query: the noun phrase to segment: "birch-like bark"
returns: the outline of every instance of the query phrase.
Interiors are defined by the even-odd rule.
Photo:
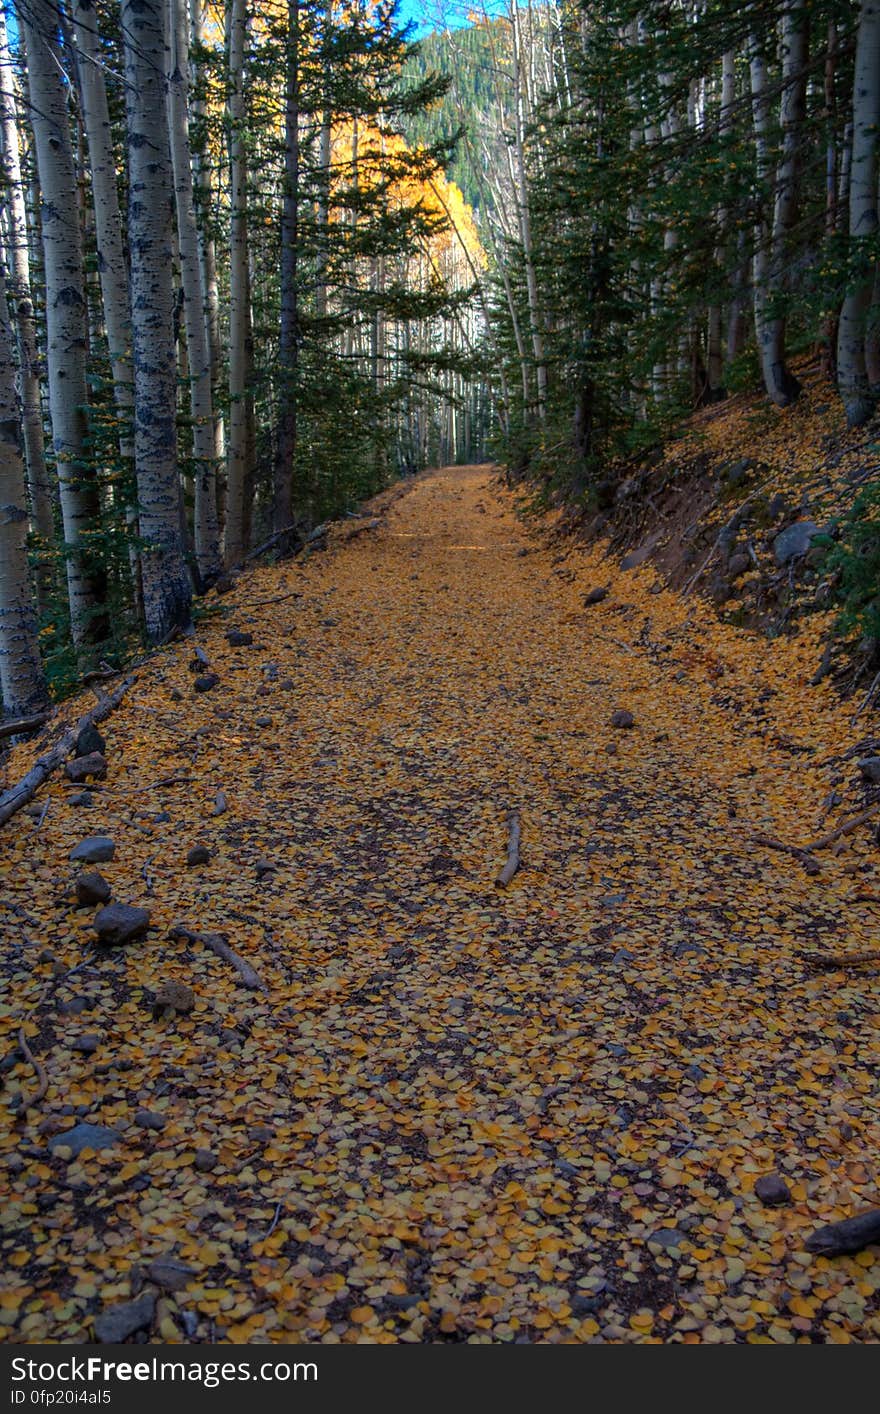
[[[225,430],[219,397],[222,362],[220,332],[219,286],[217,268],[216,246],[211,225],[214,182],[214,170],[210,142],[205,138],[192,152],[194,197],[198,226],[199,252],[203,297],[211,361],[211,382],[214,417],[214,456],[219,475],[225,456]],[[203,0],[192,0],[191,24],[192,48],[200,51],[205,43],[206,5]],[[203,126],[207,118],[207,104],[198,86],[198,54],[194,64],[194,81],[196,88],[190,106],[194,122]],[[223,498],[218,484],[218,508],[223,509]]]
[[[54,536],[51,482],[46,464],[35,314],[32,294],[26,204],[21,168],[16,86],[5,13],[0,7],[0,158],[3,182],[2,198],[5,210],[5,244],[8,260],[8,295],[13,309],[19,360],[22,430],[32,528],[45,549],[51,548]],[[38,584],[44,594],[48,589],[48,576],[38,573]]]
[[[28,575],[25,472],[18,440],[19,423],[13,338],[9,320],[4,273],[0,267],[0,698],[5,716],[16,718],[41,709],[47,703],[47,693],[38,651],[37,618]]]
[[[517,210],[523,256],[537,387],[537,409],[539,418],[544,420],[547,391],[547,373],[544,344],[543,320],[532,248],[531,221],[525,151],[524,75],[523,70],[522,39],[518,0],[512,0],[509,11],[512,30],[514,105],[514,148],[516,159],[515,201]]]
[[[97,478],[87,456],[87,403],[86,357],[88,333],[82,242],[79,221],[76,178],[69,124],[67,92],[58,39],[58,12],[51,0],[31,0],[21,8],[20,18],[28,49],[31,108],[41,201],[41,227],[46,297],[46,349],[53,448],[55,453],[66,551],[66,570],[72,642],[79,649],[103,636],[107,624],[102,612],[106,579],[89,548],[89,539],[100,531],[100,505]]]
[[[788,240],[796,219],[801,158],[802,133],[805,113],[808,40],[808,21],[805,0],[788,0],[782,15],[781,37],[782,59],[782,91],[780,105],[780,123],[782,131],[782,150],[776,174],[772,233],[769,252],[764,238],[760,277],[755,282],[755,318],[758,347],[765,387],[770,398],[779,406],[786,406],[798,396],[799,384],[787,368],[785,350],[786,319],[779,306],[787,287]]]
[[[169,0],[170,75],[168,89],[168,115],[177,222],[193,440],[194,518],[193,529],[196,561],[203,586],[214,582],[221,573],[216,487],[215,430],[212,390],[212,364],[205,305],[193,184],[189,131],[189,18],[186,0]]]
[[[880,0],[861,0],[853,83],[853,123],[852,152],[849,185],[849,235],[851,258],[850,285],[841,309],[837,343],[837,365],[838,387],[850,427],[863,425],[871,416],[875,403],[870,387],[865,355],[865,340],[868,315],[871,306],[875,272],[872,246],[878,230],[877,173],[878,163],[878,126],[880,122]]]
[[[247,22],[246,0],[230,0],[228,15],[229,93],[227,108],[230,173],[230,262],[229,367],[230,422],[227,452],[227,491],[225,525],[224,556],[227,567],[241,563],[245,553],[245,488],[249,472],[248,401],[249,351],[252,345],[248,243],[247,165],[244,138],[245,103],[244,88],[244,62]]]
[[[176,627],[189,625],[191,589],[181,529],[176,426],[176,362],[172,273],[172,187],[166,103],[167,56],[164,0],[122,0],[121,20],[124,51],[129,169],[129,233],[135,403],[134,446],[141,537],[144,616],[149,639],[162,642]]]

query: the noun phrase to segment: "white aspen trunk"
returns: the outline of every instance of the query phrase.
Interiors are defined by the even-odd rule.
[[[164,0],[121,0],[121,24],[124,49],[129,170],[129,232],[135,402],[134,447],[138,491],[140,535],[145,545],[142,560],[144,617],[149,638],[155,642],[163,641],[175,628],[189,625],[191,590],[181,526],[176,427],[176,362],[172,273],[172,184],[166,104],[167,55]]]
[[[58,12],[51,0],[30,0],[20,16],[28,47],[31,108],[41,199],[41,227],[46,296],[47,362],[50,412],[65,541],[67,582],[72,640],[78,649],[102,636],[106,624],[100,613],[104,597],[104,576],[88,553],[88,537],[100,529],[100,508],[97,479],[86,452],[88,394],[86,377],[87,325],[83,255],[65,83],[57,39]]]
[[[244,60],[247,20],[245,0],[231,0],[228,15],[229,93],[227,113],[230,173],[230,265],[229,362],[230,423],[227,453],[227,489],[224,552],[227,567],[243,561],[246,548],[244,537],[244,498],[248,469],[248,426],[247,405],[248,351],[250,339],[250,287],[248,264],[247,170],[243,128],[245,113],[244,84]]]
[[[785,345],[786,317],[770,307],[778,302],[787,287],[788,240],[796,218],[801,157],[800,149],[805,108],[808,25],[805,0],[787,0],[782,17],[782,92],[780,104],[780,123],[782,131],[782,151],[776,174],[772,236],[760,287],[756,280],[755,303],[756,331],[763,376],[768,395],[779,406],[786,406],[798,396],[799,385],[786,366]]]
[[[31,286],[27,215],[21,168],[16,88],[5,13],[0,7],[0,142],[6,226],[5,245],[8,257],[8,292],[14,314],[18,352],[22,410],[22,431],[32,528],[46,549],[52,545],[54,534],[51,482],[46,464],[35,314]],[[44,592],[47,587],[46,576],[40,575],[38,579]]]
[[[212,391],[212,364],[204,296],[192,172],[189,133],[189,77],[187,0],[169,0],[170,78],[168,88],[168,114],[183,298],[183,319],[186,341],[193,443],[194,515],[193,529],[196,563],[203,586],[216,581],[222,571],[217,513],[215,424]]]
[[[851,283],[841,308],[837,344],[837,365],[838,387],[850,427],[863,425],[871,416],[875,402],[870,386],[865,356],[865,337],[874,284],[875,267],[867,246],[872,244],[878,229],[877,179],[878,155],[877,149],[880,120],[880,0],[861,0],[853,85],[853,130],[849,193],[849,236],[853,265]]]
[[[214,418],[214,458],[218,473],[225,460],[225,430],[223,416],[219,406],[220,377],[222,364],[220,333],[219,290],[215,241],[209,227],[213,197],[214,171],[210,143],[206,141],[202,150],[192,154],[195,205],[197,218],[202,289],[211,361],[211,383]],[[205,43],[206,7],[204,0],[192,0],[191,27],[193,47]],[[203,123],[207,116],[207,106],[202,96],[193,96],[191,108],[194,119]],[[223,510],[223,495],[217,485],[218,512]]]
[[[512,27],[513,47],[514,123],[514,145],[516,157],[516,180],[514,189],[523,255],[537,387],[537,408],[539,419],[543,420],[546,406],[547,380],[543,331],[543,318],[540,304],[536,272],[533,258],[528,185],[525,152],[524,80],[522,58],[522,39],[517,0],[512,0],[509,13]]]
[[[28,574],[25,472],[18,441],[19,426],[12,333],[9,321],[4,273],[0,267],[0,698],[4,715],[14,718],[39,710],[47,703],[47,693],[38,651],[37,620]]]

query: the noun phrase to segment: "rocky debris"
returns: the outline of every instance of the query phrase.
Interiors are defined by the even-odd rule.
[[[67,798],[67,804],[79,807],[91,807],[94,803],[94,797],[90,791],[86,790],[85,791],[72,793]]]
[[[648,560],[657,543],[657,537],[653,536],[640,547],[624,556],[621,562],[621,570],[626,571],[639,567]]]
[[[216,792],[214,807],[212,813],[215,817],[226,812],[228,805],[226,795],[221,789]]]
[[[71,1043],[71,1049],[87,1054],[93,1054],[98,1048],[100,1044],[100,1036],[94,1033],[86,1033],[74,1039]]]
[[[134,1124],[140,1128],[158,1132],[164,1129],[167,1122],[166,1116],[157,1112],[144,1109],[139,1109],[134,1116]]]
[[[724,488],[729,489],[734,489],[744,484],[755,467],[755,463],[749,458],[744,458],[739,460],[722,465],[719,470],[719,478]]]
[[[113,903],[101,909],[96,915],[92,925],[98,936],[98,943],[105,946],[118,946],[133,942],[146,933],[150,922],[150,912],[146,909],[118,903]]]
[[[134,1301],[116,1304],[105,1309],[95,1319],[95,1338],[98,1343],[117,1344],[139,1331],[149,1328],[153,1320],[155,1309],[155,1296],[150,1293],[144,1293]]]
[[[861,775],[864,780],[871,784],[880,784],[880,757],[873,756],[861,759],[857,764]]]
[[[749,555],[744,552],[736,552],[731,557],[728,566],[728,572],[732,581],[741,578],[749,569],[751,562]]]
[[[189,1282],[193,1280],[197,1274],[195,1270],[172,1256],[155,1258],[146,1268],[146,1274],[149,1279],[166,1291],[174,1292],[184,1289]]]
[[[106,741],[94,723],[88,723],[80,731],[77,736],[74,754],[76,758],[82,758],[94,753],[106,755]]]
[[[65,773],[68,779],[76,783],[81,783],[89,779],[104,779],[107,774],[107,760],[101,752],[93,752],[69,761],[65,766]]]
[[[256,863],[255,867],[257,879],[261,880],[277,871],[278,866],[271,861],[261,857]]]
[[[612,714],[610,726],[617,729],[630,729],[634,727],[635,721],[633,714],[627,710],[619,709]]]
[[[211,1172],[217,1166],[218,1159],[211,1150],[200,1148],[195,1151],[194,1166],[198,1172],[205,1173]]]
[[[609,593],[609,589],[606,585],[605,587],[596,587],[590,590],[584,597],[584,606],[589,607],[597,604],[606,599]]]
[[[677,959],[689,954],[700,955],[706,955],[706,950],[703,946],[692,940],[686,940],[675,945],[672,951],[673,957]]]
[[[634,960],[636,954],[624,947],[620,947],[614,954],[612,958],[612,963],[616,965],[625,965]]]
[[[152,1012],[155,1020],[162,1015],[167,1016],[181,1014],[187,1014],[194,1009],[196,998],[193,989],[186,984],[173,979],[160,984],[156,992],[152,1007]]]
[[[255,726],[262,728],[267,728],[272,726],[273,720],[270,716],[262,715],[255,718]]]
[[[170,696],[170,700],[177,703],[183,701],[183,695],[179,689],[175,687],[171,691],[169,695]]]
[[[206,845],[202,844],[198,844],[189,849],[186,856],[186,862],[188,867],[194,867],[209,863],[211,856],[210,851]]]
[[[220,679],[218,675],[214,673],[206,673],[195,678],[193,686],[195,692],[202,693],[210,691],[219,683]]]
[[[774,540],[773,551],[777,565],[782,566],[797,557],[805,555],[809,549],[812,537],[820,533],[819,528],[811,519],[801,519],[779,533]]]
[[[666,1251],[679,1248],[686,1239],[685,1233],[676,1228],[663,1228],[655,1231],[646,1238],[649,1248],[653,1245]]]
[[[774,1173],[763,1175],[757,1180],[754,1186],[754,1193],[765,1206],[779,1206],[791,1202],[791,1193],[787,1185],[780,1175]]]
[[[231,647],[242,647],[251,646],[254,641],[253,634],[249,632],[231,629],[226,634],[227,641]]]
[[[86,872],[78,875],[74,883],[76,898],[78,907],[85,907],[108,903],[111,898],[111,887],[107,880],[98,872]]]
[[[121,1137],[118,1131],[106,1126],[85,1123],[81,1123],[58,1134],[49,1141],[49,1149],[53,1152],[62,1147],[71,1151],[72,1157],[77,1157],[84,1149],[98,1150],[111,1147],[120,1141]]]
[[[112,861],[115,854],[115,844],[111,838],[104,836],[93,836],[83,840],[73,848],[68,858],[72,861],[93,864]]]

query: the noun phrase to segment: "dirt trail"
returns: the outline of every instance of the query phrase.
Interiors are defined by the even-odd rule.
[[[221,683],[194,696],[189,644],[162,651],[106,727],[110,773],[92,808],[72,807],[59,780],[39,795],[52,804],[42,824],[21,814],[5,831],[3,1055],[11,1055],[22,1020],[51,1083],[42,1106],[0,1140],[9,1165],[0,1254],[0,1314],[8,1340],[87,1340],[97,1313],[136,1295],[144,1265],[170,1253],[194,1270],[188,1286],[156,1305],[152,1338],[304,1341],[877,1340],[878,1250],[832,1261],[805,1254],[803,1240],[816,1226],[876,1200],[878,1017],[876,976],[809,974],[797,949],[867,947],[877,906],[850,901],[874,855],[864,830],[809,878],[795,861],[749,842],[755,829],[801,844],[812,838],[833,779],[852,780],[850,716],[826,686],[809,690],[818,633],[772,645],[717,623],[710,609],[655,588],[652,570],[621,574],[595,552],[560,557],[525,528],[486,467],[426,475],[389,506],[383,524],[306,562],[247,575],[199,638]],[[144,941],[95,955],[87,944],[91,914],[58,899],[77,840],[106,832],[117,843],[114,862],[99,866],[120,901],[150,907],[156,930]],[[268,984],[265,995],[246,991],[218,957],[166,936],[172,924],[224,932]],[[113,1146],[75,1158],[46,1146],[52,1134],[86,1118],[118,1131]],[[171,977],[193,986],[198,1005],[189,1019],[152,1020],[151,993]],[[523,867],[506,892],[495,890],[511,807],[522,811]],[[788,1183],[790,1202],[766,1209],[751,1192],[757,1176],[775,1171]],[[3,1073],[7,1100],[35,1087],[23,1061]],[[90,960],[67,984],[38,955],[47,948],[68,967]],[[208,865],[187,869],[186,850],[204,841],[213,853]],[[253,647],[228,646],[229,627],[254,633]],[[607,583],[607,599],[584,609],[585,591]],[[633,713],[633,730],[611,728],[615,709]],[[229,808],[212,815],[219,788]]]

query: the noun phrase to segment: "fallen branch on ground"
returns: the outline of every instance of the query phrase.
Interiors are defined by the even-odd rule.
[[[43,725],[49,718],[50,712],[43,712],[28,717],[10,721],[0,724],[0,739],[34,730]]]
[[[27,1042],[23,1028],[18,1031],[18,1044],[27,1062],[33,1069],[38,1079],[38,1088],[32,1097],[26,1101],[22,1099],[21,1110],[22,1114],[29,1108],[34,1107],[39,1104],[46,1094],[48,1087],[48,1078],[46,1070],[33,1054]]]
[[[169,937],[203,945],[238,971],[244,986],[251,990],[266,990],[265,985],[251,965],[231,948],[223,935],[218,933],[205,933],[193,931],[181,925],[176,925],[169,931]]]
[[[834,970],[851,966],[880,963],[880,950],[876,949],[850,954],[824,954],[800,949],[797,955],[810,965],[819,968]]]
[[[495,882],[497,887],[504,888],[511,882],[519,867],[520,860],[521,823],[518,811],[512,811],[508,816],[509,834],[507,861],[497,877]]]
[[[818,839],[803,847],[806,851],[813,852],[827,847],[838,839],[851,832],[865,822],[880,810],[880,801],[877,801],[865,810],[845,821],[829,832]]]
[[[749,838],[755,843],[774,850],[787,853],[795,857],[809,875],[816,875],[821,871],[818,863],[805,849],[788,844],[764,833],[752,833]]]
[[[833,1256],[856,1252],[871,1244],[880,1241],[880,1209],[869,1209],[849,1219],[826,1225],[810,1235],[806,1240],[805,1247],[809,1252],[825,1256]]]
[[[136,678],[132,676],[124,680],[113,693],[102,698],[97,705],[74,725],[66,730],[50,750],[45,753],[19,782],[0,795],[0,825],[4,824],[27,803],[32,800],[37,791],[55,770],[59,768],[74,748],[79,732],[105,719],[119,704]]]

